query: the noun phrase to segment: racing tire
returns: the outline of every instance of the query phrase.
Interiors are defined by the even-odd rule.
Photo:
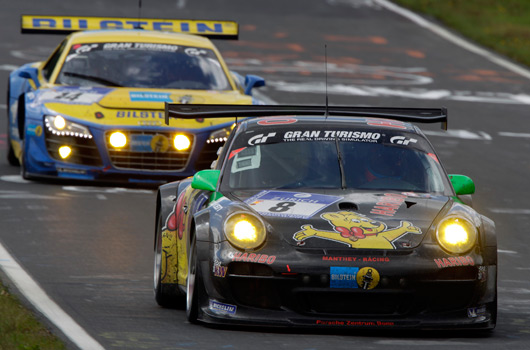
[[[22,152],[20,166],[20,173],[23,179],[28,180],[30,180],[30,177],[26,169],[25,150],[25,139],[23,142],[22,148]]]
[[[7,95],[7,104],[6,102],[7,110],[7,149],[6,156],[8,163],[12,166],[18,166],[20,165],[19,161],[16,156],[12,147],[10,135],[9,111],[9,103],[10,89],[10,85],[8,82]]]
[[[18,166],[20,165],[19,161],[15,155],[14,151],[12,147],[10,138],[9,134],[9,130],[8,132],[7,141],[8,145],[7,150],[7,157],[6,157],[9,164],[9,165],[14,166]]]
[[[197,254],[195,234],[193,232],[193,235],[189,250],[188,273],[186,287],[186,312],[187,320],[191,323],[196,324],[198,323],[199,309],[199,299],[201,295],[201,290],[202,276],[200,272],[200,267],[197,258]]]
[[[161,212],[157,212],[157,216],[155,238],[154,274],[154,289],[155,299],[158,305],[165,308],[174,308],[181,307],[183,303],[183,295],[182,293],[176,284],[162,284],[161,281],[163,280],[162,271],[162,260],[164,257],[162,246],[162,228],[164,221]]]

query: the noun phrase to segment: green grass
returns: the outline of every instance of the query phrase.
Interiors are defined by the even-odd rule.
[[[530,0],[391,0],[396,3],[420,13],[424,13],[433,17],[444,24],[483,46],[490,48],[522,64],[530,66]]]
[[[7,288],[0,283],[0,350],[43,350],[48,349],[52,350],[61,349],[65,349],[65,345],[45,328],[39,322],[31,312],[24,308],[16,298],[8,292]]]

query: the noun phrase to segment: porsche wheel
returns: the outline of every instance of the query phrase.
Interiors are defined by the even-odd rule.
[[[200,284],[202,280],[198,264],[196,248],[196,241],[194,234],[190,246],[188,265],[188,271],[186,293],[186,313],[188,321],[192,323],[198,323],[199,304],[199,300],[201,288]]]
[[[163,220],[161,212],[157,213],[156,229],[154,267],[154,289],[155,299],[158,305],[168,308],[172,308],[180,306],[182,302],[182,294],[176,285],[168,284],[162,284],[163,276],[162,260],[166,258],[166,253],[164,253],[162,243],[162,230]]]

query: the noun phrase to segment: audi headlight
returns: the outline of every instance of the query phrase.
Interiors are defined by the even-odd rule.
[[[222,143],[226,142],[230,133],[233,129],[235,126],[235,124],[232,124],[231,126],[221,129],[215,131],[210,134],[209,139],[205,142],[210,143]]]
[[[46,129],[55,135],[62,136],[73,136],[83,138],[87,138],[91,139],[92,136],[88,128],[82,125],[67,120],[63,117],[59,115],[54,116],[45,116],[44,120]]]
[[[257,217],[254,214],[238,212],[231,215],[226,219],[224,226],[225,235],[230,243],[235,247],[244,250],[251,250],[260,247],[264,242],[266,238],[266,231],[264,223]]]
[[[460,217],[449,217],[442,220],[438,225],[436,232],[436,236],[439,243],[444,249],[451,253],[458,254],[464,253],[472,249],[476,242],[477,236],[477,229],[472,223],[465,219]]]
[[[184,151],[190,148],[191,144],[191,142],[189,138],[185,135],[181,134],[177,134],[174,138],[173,140],[173,144],[176,150],[180,151]]]
[[[115,131],[110,135],[109,140],[110,145],[115,148],[122,148],[126,146],[127,142],[127,136],[123,133],[119,131]]]

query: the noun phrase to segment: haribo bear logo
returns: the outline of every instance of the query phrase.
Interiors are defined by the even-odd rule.
[[[325,213],[320,216],[330,223],[335,231],[328,231],[316,229],[310,224],[302,226],[300,231],[294,234],[293,239],[299,242],[302,242],[309,238],[319,238],[343,243],[353,248],[378,249],[396,249],[394,241],[407,234],[421,234],[421,229],[406,221],[402,221],[398,227],[392,228],[388,228],[384,222],[372,220],[364,215],[358,213],[346,211],[341,212]]]

